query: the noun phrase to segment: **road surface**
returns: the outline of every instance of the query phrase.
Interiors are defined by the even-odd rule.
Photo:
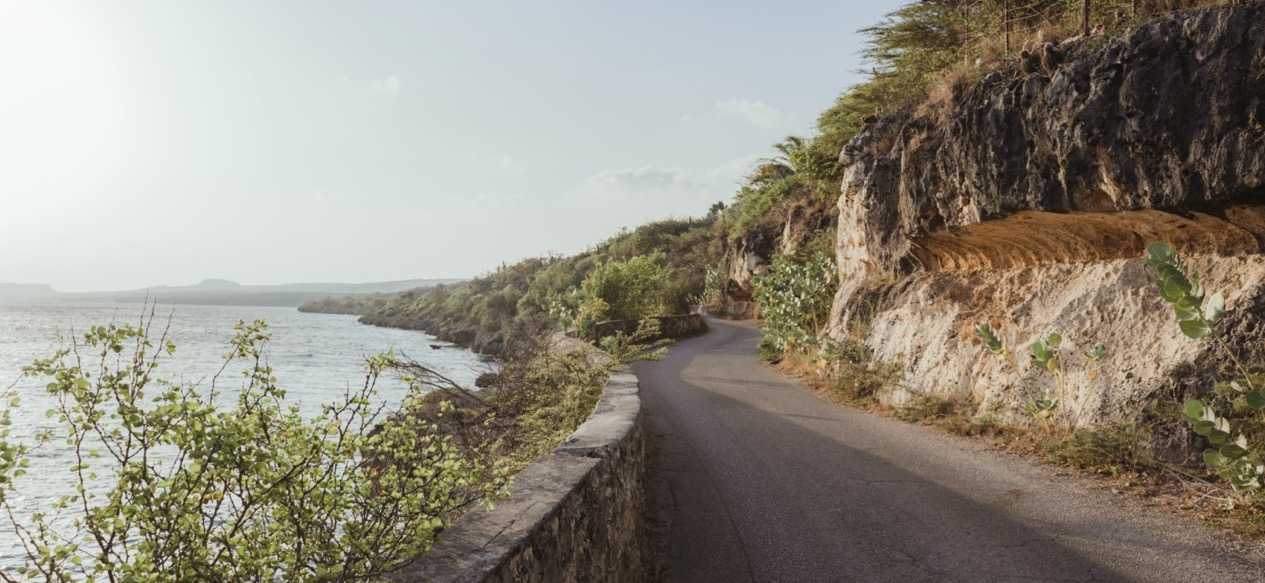
[[[1093,481],[991,449],[975,441],[865,413],[819,398],[801,385],[756,360],[757,329],[752,324],[710,320],[711,333],[680,342],[662,362],[636,364],[648,417],[654,458],[650,480],[663,536],[663,576],[667,582],[959,582],[1086,581],[1170,582],[1223,581],[1238,583],[1265,581],[1265,556],[1260,545],[1237,542],[1232,535],[1206,530],[1193,519],[1179,517],[1094,486]]]

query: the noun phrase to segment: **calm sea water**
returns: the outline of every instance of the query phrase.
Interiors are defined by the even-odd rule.
[[[475,354],[456,347],[432,349],[436,339],[419,332],[380,328],[359,324],[354,316],[300,313],[293,308],[226,306],[156,306],[153,331],[169,327],[167,337],[178,346],[175,355],[161,362],[156,376],[190,383],[208,379],[220,369],[235,333],[232,326],[240,320],[266,319],[271,337],[265,352],[280,386],[309,416],[320,411],[320,405],[337,399],[349,388],[355,389],[363,385],[365,356],[392,349],[418,360],[464,386],[473,386],[473,378],[490,367]],[[145,312],[141,306],[126,304],[0,304],[0,388],[12,386],[22,403],[12,414],[15,438],[23,439],[53,425],[45,415],[52,403],[43,387],[45,380],[21,379],[21,368],[36,358],[47,357],[94,325],[136,323]],[[59,496],[72,492],[67,469],[73,463],[68,448],[47,446],[32,454],[30,472],[19,481],[19,494],[13,501],[18,519],[27,520],[32,512],[46,511]],[[9,570],[24,558],[7,520],[0,520],[0,569]],[[378,382],[379,396],[390,408],[401,403],[406,387],[399,380],[383,378]],[[227,397],[230,388],[240,386],[239,373],[246,363],[235,363],[222,375],[218,385]]]

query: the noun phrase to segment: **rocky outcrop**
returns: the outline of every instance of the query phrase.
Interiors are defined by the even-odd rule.
[[[837,210],[830,205],[814,198],[793,204],[788,210],[786,218],[784,222],[778,251],[785,255],[794,255],[807,246],[823,231],[832,231],[835,227]]]
[[[733,241],[724,259],[727,269],[727,280],[725,294],[727,302],[719,314],[740,319],[754,318],[758,312],[752,302],[755,279],[766,274],[775,254],[794,255],[810,243],[822,232],[834,231],[837,214],[836,208],[817,199],[796,200],[788,206],[780,224],[767,225],[754,228]]]
[[[468,348],[473,352],[487,356],[496,356],[504,350],[504,338],[501,328],[484,327],[470,323],[415,316],[396,316],[374,313],[359,317],[358,322],[375,326],[420,331],[431,335],[440,340]]]
[[[746,302],[752,299],[754,291],[754,279],[765,274],[774,253],[778,246],[778,231],[772,228],[764,227],[749,231],[732,243],[732,247],[726,253],[725,262],[728,267],[725,295],[727,300],[733,302]]]
[[[904,384],[913,391],[974,401],[985,411],[1009,410],[1046,381],[1020,361],[1018,377],[980,349],[971,331],[977,322],[988,321],[1020,347],[1056,329],[1081,347],[1105,344],[1110,358],[1071,376],[1069,405],[1086,410],[1080,422],[1136,416],[1136,408],[1181,361],[1206,362],[1207,346],[1184,339],[1154,293],[1140,258],[1147,243],[1164,240],[1174,243],[1204,275],[1209,288],[1226,290],[1238,313],[1226,328],[1244,342],[1260,340],[1265,231],[1265,10],[1260,3],[1170,14],[1120,36],[1063,43],[1065,61],[1055,69],[1025,74],[1016,66],[991,72],[944,110],[925,115],[893,114],[867,127],[841,154],[847,168],[840,199],[836,251],[841,286],[833,308],[831,334],[839,339],[863,329],[866,343],[878,357],[909,364]],[[851,326],[864,317],[866,327]]]

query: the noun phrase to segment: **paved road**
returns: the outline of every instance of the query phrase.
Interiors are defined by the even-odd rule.
[[[1265,555],[1259,545],[1248,545],[1098,487],[1087,480],[927,428],[869,415],[824,400],[755,359],[758,331],[750,324],[712,321],[710,334],[681,342],[663,362],[636,365],[648,410],[655,456],[651,479],[665,533],[665,580],[670,582],[819,581],[902,582],[1137,581],[1171,582],[1222,581],[1237,583],[1265,581]]]

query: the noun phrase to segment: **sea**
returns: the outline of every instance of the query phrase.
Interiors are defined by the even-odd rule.
[[[419,332],[360,325],[355,316],[303,313],[294,308],[272,307],[92,303],[0,303],[0,391],[9,391],[2,404],[18,396],[18,406],[11,409],[13,439],[29,439],[36,431],[57,426],[46,414],[54,403],[44,388],[48,380],[23,377],[21,370],[35,359],[48,357],[61,348],[67,348],[93,326],[150,321],[153,336],[163,334],[177,346],[173,355],[160,361],[155,377],[207,387],[212,377],[223,367],[238,321],[266,320],[271,339],[265,346],[265,357],[286,397],[307,416],[315,416],[324,404],[364,385],[366,356],[391,350],[420,362],[465,387],[473,388],[474,378],[493,367],[477,355]],[[16,519],[26,522],[34,512],[46,512],[59,497],[74,492],[68,468],[75,462],[68,447],[47,445],[33,453],[27,475],[18,480],[16,494],[8,494]],[[25,557],[8,518],[0,514],[0,569],[10,573]],[[388,412],[401,404],[408,388],[402,381],[385,375],[378,383],[378,397]],[[240,362],[229,365],[216,384],[223,394],[220,402],[231,402],[231,389],[242,386],[241,372],[249,364]]]

